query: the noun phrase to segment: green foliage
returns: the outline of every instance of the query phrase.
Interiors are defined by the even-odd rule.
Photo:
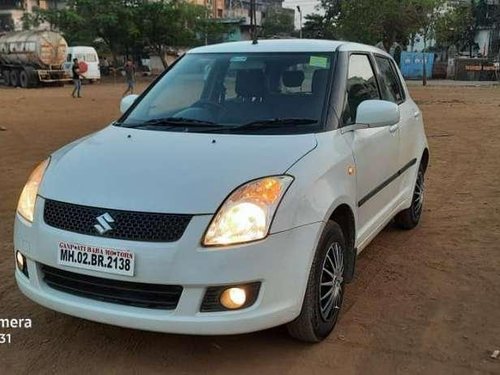
[[[324,16],[316,15],[309,16],[306,22],[305,29],[314,33],[321,37],[329,38],[334,37],[363,43],[372,44],[382,41],[387,49],[395,42],[406,44],[410,36],[429,28],[429,24],[433,22],[432,16],[444,0],[380,0],[375,2],[371,0],[322,0],[320,7],[324,12]]]
[[[323,14],[315,13],[304,16],[305,21],[303,27],[303,36],[306,38],[329,39],[337,39],[340,37],[339,32],[339,19],[342,14],[341,9],[342,5],[348,1],[346,0],[321,0],[320,4],[317,8],[318,10],[322,10]]]
[[[313,13],[305,16],[305,21],[303,27],[303,38],[324,39],[338,39],[337,29],[334,23],[328,21],[324,15]]]
[[[450,10],[437,19],[435,27],[435,36],[437,45],[442,47],[455,46],[459,51],[470,37],[470,30],[474,22],[472,8],[468,6],[459,6]]]
[[[341,34],[347,36],[351,39],[370,44],[374,44],[382,40],[387,50],[395,41],[405,46],[411,35],[421,32],[427,33],[429,29],[429,25],[433,22],[433,16],[442,1],[438,0],[382,0],[377,2],[373,2],[368,0],[352,0],[354,1],[345,2],[341,9],[343,13],[340,26]]]
[[[470,2],[461,3],[457,4],[447,12],[442,14],[436,22],[435,29],[435,34],[437,45],[443,47],[455,46],[458,51],[462,51],[468,48],[471,54],[473,48],[477,48],[477,44],[474,39],[477,31],[479,27],[490,27],[496,24],[500,24],[500,6],[494,4],[490,4],[484,0],[470,0]],[[493,44],[493,50],[498,49],[498,42]]]
[[[67,8],[60,10],[38,10],[31,16],[26,17],[25,23],[26,29],[35,26],[45,21],[63,33],[69,44],[84,44],[95,45],[102,42],[117,60],[115,56],[147,48],[160,55],[165,66],[164,53],[168,47],[188,46],[201,43],[206,39],[211,40],[221,36],[225,30],[224,26],[208,18],[204,7],[177,0],[168,1],[162,0],[155,1],[141,0],[69,0]]]
[[[285,10],[278,8],[270,8],[267,13],[262,25],[262,33],[264,37],[270,37],[284,35],[288,36],[292,34],[294,30],[294,12]]]

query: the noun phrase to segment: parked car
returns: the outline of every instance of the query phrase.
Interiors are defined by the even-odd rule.
[[[68,48],[66,60],[64,64],[64,70],[72,76],[73,59],[76,58],[81,62],[85,62],[87,66],[87,71],[81,74],[85,80],[92,83],[101,80],[101,75],[99,63],[99,58],[97,53],[94,47],[86,46],[72,46]]]
[[[195,48],[182,57],[139,96],[127,96],[121,102],[122,117],[102,130],[61,148],[36,168],[23,189],[16,214],[14,239],[17,283],[26,296],[48,308],[82,318],[120,326],[155,331],[190,334],[238,334],[286,324],[292,337],[315,343],[327,337],[336,324],[342,304],[345,284],[353,279],[356,257],[392,219],[400,228],[413,229],[421,218],[424,195],[424,177],[430,157],[420,111],[412,98],[393,59],[386,53],[373,47],[346,42],[310,40],[264,40],[257,43],[237,42]]]

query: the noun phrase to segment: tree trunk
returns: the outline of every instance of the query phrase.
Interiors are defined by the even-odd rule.
[[[423,82],[422,80],[423,86],[426,86],[427,84],[426,67],[426,58],[425,54],[426,46],[426,36],[424,36],[424,41],[423,58]]]
[[[166,59],[166,52],[163,46],[158,46],[156,49],[161,61],[164,68],[165,69],[169,68],[168,67],[168,63]]]

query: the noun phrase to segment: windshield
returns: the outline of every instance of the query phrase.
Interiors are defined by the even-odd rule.
[[[120,120],[119,126],[169,131],[218,132],[223,133],[240,132],[257,133],[295,133],[314,132],[320,129],[333,53],[249,53],[245,54],[223,53],[215,54],[187,54],[159,81],[149,91],[128,115]]]

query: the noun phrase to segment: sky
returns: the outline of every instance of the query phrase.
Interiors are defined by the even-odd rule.
[[[301,7],[303,20],[307,14],[318,12],[313,8],[320,3],[318,0],[286,0],[282,3],[284,8],[290,8],[296,10],[295,15],[295,26],[298,30],[299,26],[299,13],[296,8],[297,4]]]

